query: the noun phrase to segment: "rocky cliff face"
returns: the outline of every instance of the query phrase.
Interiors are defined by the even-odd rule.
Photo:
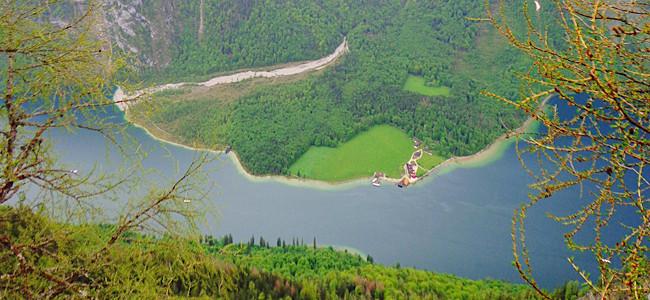
[[[178,34],[180,22],[176,22],[177,15],[175,8],[174,1],[114,0],[103,0],[100,7],[102,19],[101,25],[104,36],[112,41],[121,50],[134,56],[137,62],[147,67],[163,68],[171,62],[171,46]]]
[[[95,0],[96,8],[95,31],[101,39],[109,41],[108,45],[112,46],[114,51],[120,50],[132,57],[134,62],[140,67],[158,69],[166,67],[171,61],[172,50],[174,41],[182,30],[183,23],[178,21],[179,15],[176,10],[176,0]],[[48,11],[47,16],[49,22],[63,26],[76,17],[80,16],[87,11],[89,0],[64,0],[55,4],[50,4],[44,0],[44,5]],[[189,17],[187,14],[192,12],[185,12],[185,17]]]

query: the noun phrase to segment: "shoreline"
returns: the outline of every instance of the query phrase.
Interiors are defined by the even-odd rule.
[[[498,137],[490,144],[478,152],[467,156],[451,157],[428,171],[420,179],[427,179],[431,175],[435,175],[434,172],[438,172],[438,175],[443,175],[453,171],[459,168],[480,168],[496,161],[502,156],[510,145],[520,139],[522,135],[528,134],[531,129],[537,130],[538,122],[534,118],[530,117],[517,128],[505,133]],[[539,110],[543,108],[554,95],[550,95],[542,100]]]
[[[329,182],[311,179],[299,178],[282,175],[255,175],[251,173],[244,167],[235,151],[231,150],[227,155],[224,150],[211,149],[204,147],[196,147],[183,144],[157,136],[147,127],[130,120],[127,113],[124,111],[124,119],[131,125],[144,131],[147,135],[155,140],[172,146],[194,151],[207,152],[221,156],[224,154],[231,160],[237,172],[245,177],[250,181],[255,182],[275,182],[298,187],[303,187],[320,189],[325,190],[338,190],[347,189],[362,185],[366,183],[366,178],[360,178],[337,182]],[[393,179],[385,179],[388,181]]]
[[[331,182],[311,179],[291,177],[283,175],[256,175],[252,174],[244,167],[235,151],[231,150],[227,155],[224,150],[213,149],[202,147],[195,147],[183,144],[154,135],[149,128],[140,124],[130,120],[127,112],[124,112],[124,117],[127,122],[135,127],[141,129],[149,136],[157,141],[188,150],[207,152],[219,155],[226,154],[228,158],[232,161],[238,173],[244,176],[248,180],[254,182],[275,182],[298,187],[313,188],[325,190],[342,190],[365,185],[369,183],[373,176],[364,177],[335,182]],[[435,166],[417,180],[424,181],[436,172],[441,175],[451,172],[459,168],[472,168],[481,167],[497,160],[503,153],[503,149],[511,142],[515,141],[518,135],[523,134],[535,124],[534,118],[529,118],[519,127],[514,130],[505,133],[500,136],[485,148],[474,154],[466,156],[452,157]],[[397,183],[401,179],[390,178],[384,177],[382,181],[393,183]],[[547,102],[549,96],[543,103]]]
[[[517,135],[525,134],[528,129],[533,128],[535,124],[535,119],[529,118],[519,127],[514,130],[505,133],[500,136],[485,148],[474,154],[463,156],[452,157],[444,161],[430,170],[420,178],[425,178],[431,176],[434,172],[438,172],[438,175],[443,175],[453,171],[459,168],[480,168],[498,160],[503,155],[510,144],[518,139]]]

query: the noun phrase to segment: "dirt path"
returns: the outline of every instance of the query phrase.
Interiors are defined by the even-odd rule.
[[[295,75],[311,71],[321,70],[337,60],[341,56],[349,51],[346,37],[343,42],[336,48],[334,52],[327,56],[317,60],[307,62],[293,66],[286,67],[268,71],[246,71],[228,75],[218,76],[204,82],[195,83],[183,82],[166,84],[144,89],[127,94],[120,88],[114,93],[113,100],[120,110],[124,110],[128,108],[128,101],[132,100],[147,94],[152,94],[161,91],[180,88],[184,86],[195,85],[209,87],[222,84],[234,83],[254,78],[269,78]]]
[[[201,41],[202,41],[204,33],[204,1],[206,0],[201,0],[200,5],[200,16],[198,32],[198,40]]]

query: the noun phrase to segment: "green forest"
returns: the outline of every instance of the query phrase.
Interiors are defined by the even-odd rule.
[[[217,10],[208,5],[208,29],[202,42],[191,31],[184,35],[175,60],[165,69],[155,73],[161,81],[169,74],[176,76],[175,81],[194,78],[190,74],[207,74],[239,67],[264,65],[313,58],[331,52],[345,35],[348,39],[350,51],[333,67],[295,82],[262,85],[234,100],[218,93],[206,95],[199,101],[182,101],[183,95],[156,95],[154,99],[157,109],[144,120],[141,114],[133,121],[154,124],[185,144],[196,144],[214,148],[233,147],[245,168],[253,174],[290,174],[289,167],[313,146],[335,147],[375,125],[384,124],[392,125],[421,140],[440,157],[467,155],[477,152],[507,130],[518,127],[524,120],[523,115],[512,108],[480,94],[485,89],[504,95],[514,96],[518,91],[515,72],[525,70],[525,60],[513,50],[489,26],[468,19],[483,15],[485,8],[474,1],[376,1],[370,6],[358,1],[348,3],[330,0],[317,2],[293,0],[282,6],[265,6],[260,16],[261,2],[232,3],[232,8]],[[429,96],[404,90],[405,83],[411,75],[418,76],[430,87],[449,87],[449,95]],[[280,35],[281,39],[265,40],[266,30],[291,31],[292,35]],[[298,4],[302,8],[294,12],[289,26],[282,17],[267,19],[265,15],[288,14]],[[245,28],[248,34],[240,35],[229,47],[214,39],[225,39]],[[219,59],[231,52],[235,44],[240,48],[227,64]],[[289,49],[281,58],[278,44]],[[209,24],[232,24],[228,28]],[[236,58],[244,54],[255,58]],[[221,67],[214,70],[212,60]],[[134,111],[150,109],[147,105]],[[187,10],[197,9],[188,4]]]
[[[253,237],[246,243],[235,242],[230,234],[218,239],[208,236],[193,239],[165,236],[156,238],[135,233],[128,233],[99,260],[93,255],[104,241],[108,240],[116,225],[76,225],[59,223],[24,206],[14,207],[1,206],[0,211],[0,231],[5,233],[14,241],[31,241],[48,234],[53,237],[46,248],[49,253],[42,253],[40,249],[23,248],[21,257],[46,270],[55,267],[60,271],[70,270],[72,276],[78,276],[77,280],[88,283],[92,289],[84,291],[86,298],[141,298],[179,297],[257,299],[536,299],[537,295],[528,286],[493,280],[473,280],[397,266],[390,267],[373,264],[372,256],[363,257],[317,245],[315,239],[305,244],[302,240],[294,239],[289,243],[279,239],[271,241]],[[35,292],[47,287],[48,278],[33,272],[30,276],[15,279]],[[570,282],[555,291],[555,299],[576,299],[581,289],[577,283]],[[0,269],[7,274],[17,271],[16,256],[8,255],[9,248],[1,248],[0,255],[7,258],[0,261]],[[20,295],[21,290],[0,290],[2,297],[13,298]],[[73,288],[58,297],[74,297]]]

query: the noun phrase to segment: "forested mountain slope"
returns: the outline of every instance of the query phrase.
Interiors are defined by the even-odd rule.
[[[509,128],[516,128],[523,120],[523,115],[496,101],[480,95],[486,89],[505,95],[517,95],[518,89],[514,74],[525,71],[523,59],[488,27],[469,18],[484,16],[483,2],[467,0],[455,1],[343,1],[335,0],[311,1],[296,0],[274,1],[203,1],[172,1],[163,5],[157,1],[142,1],[127,10],[148,20],[150,35],[144,28],[141,35],[135,28],[132,36],[119,26],[111,25],[136,48],[141,60],[139,78],[149,82],[175,82],[204,78],[210,74],[242,68],[255,67],[318,58],[331,52],[344,36],[348,38],[350,51],[336,66],[308,77],[286,83],[259,85],[234,100],[227,95],[207,92],[200,101],[183,101],[183,92],[158,95],[155,102],[164,104],[151,115],[132,118],[137,122],[152,124],[176,137],[180,142],[211,147],[233,146],[247,170],[256,174],[289,174],[289,167],[312,146],[334,146],[375,125],[391,124],[424,141],[437,154],[444,157],[472,154],[480,150]],[[403,90],[408,75],[422,76],[428,86],[449,88],[449,95],[427,96]],[[158,57],[158,62],[146,57]],[[204,25],[199,24],[203,13]]]

